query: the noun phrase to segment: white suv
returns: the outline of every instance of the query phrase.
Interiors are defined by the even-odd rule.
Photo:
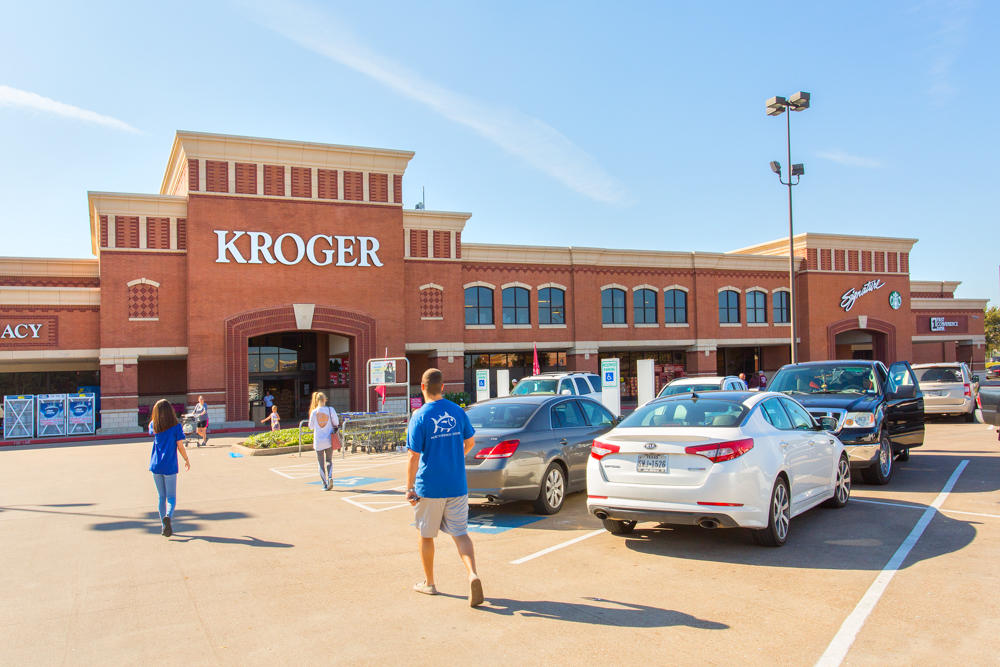
[[[748,391],[747,383],[735,376],[693,376],[674,379],[662,388],[657,397],[686,393],[710,391]]]
[[[586,396],[598,401],[602,399],[600,376],[592,373],[574,372],[548,372],[537,375],[529,376],[519,380],[510,395],[577,395]]]

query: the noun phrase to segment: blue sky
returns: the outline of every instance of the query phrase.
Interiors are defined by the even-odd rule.
[[[412,208],[425,186],[428,208],[472,212],[464,241],[720,252],[787,235],[786,194],[766,165],[771,158],[785,162],[785,119],[764,116],[766,97],[811,91],[814,107],[792,118],[793,161],[806,163],[806,175],[795,191],[796,230],[919,237],[910,261],[913,279],[962,280],[958,296],[1000,299],[997,197],[998,103],[996,26],[1000,24],[1000,4],[983,1],[788,3],[429,2],[323,3],[218,2],[136,3],[25,3],[6,0],[0,6],[0,190],[4,256],[89,256],[86,190],[158,192],[174,131],[180,129],[415,150],[404,184],[404,203]]]

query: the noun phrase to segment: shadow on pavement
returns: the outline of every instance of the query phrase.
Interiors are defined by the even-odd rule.
[[[990,451],[981,452],[945,450],[928,450],[918,448],[913,450],[910,460],[905,462],[895,460],[893,475],[889,484],[885,486],[865,484],[856,472],[851,476],[858,490],[873,490],[904,493],[939,493],[948,479],[962,460],[968,459],[969,463],[950,494],[979,493],[1000,490],[1000,456],[989,456]]]
[[[814,509],[792,519],[788,541],[782,548],[770,548],[753,545],[748,529],[706,529],[692,526],[652,527],[638,526],[632,535],[623,537],[628,550],[649,555],[750,566],[839,570],[881,570],[908,535],[921,516],[926,506],[906,503],[893,498],[892,502],[908,507],[892,507],[855,503],[838,510]],[[961,550],[975,539],[979,522],[957,520],[938,512],[920,539],[921,549],[911,551],[902,567]]]
[[[590,604],[570,602],[516,600],[487,597],[486,603],[477,610],[505,616],[517,615],[530,618],[539,618],[614,627],[641,628],[652,628],[676,626],[684,626],[709,630],[722,630],[730,628],[726,624],[697,618],[682,612],[637,604],[621,602],[599,598],[582,598],[590,601],[604,604]]]
[[[201,522],[225,521],[252,517],[252,515],[239,511],[230,511],[205,513],[191,510],[178,510],[173,517],[174,536],[183,542],[200,540],[213,543],[275,548],[291,548],[294,544],[261,540],[251,536],[243,536],[243,539],[189,533],[201,530]],[[147,512],[143,518],[93,524],[90,528],[97,531],[137,530],[152,534],[159,534],[162,526],[157,512]]]

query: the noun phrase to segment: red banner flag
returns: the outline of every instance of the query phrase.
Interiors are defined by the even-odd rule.
[[[532,374],[536,375],[540,374],[540,367],[538,357],[537,348],[537,344],[533,342],[533,359]]]

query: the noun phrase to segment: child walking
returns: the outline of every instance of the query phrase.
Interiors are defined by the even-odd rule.
[[[185,437],[172,406],[167,400],[161,399],[153,406],[150,430],[154,436],[149,469],[152,473],[158,496],[158,511],[162,527],[161,534],[169,538],[172,534],[171,520],[176,506],[176,482],[178,471],[178,452],[185,461],[185,470],[191,470],[185,447]]]
[[[309,427],[314,433],[314,447],[317,457],[323,489],[329,491],[332,487],[332,469],[334,445],[336,449],[340,449],[339,439],[336,435],[339,419],[335,410],[327,404],[327,396],[320,392],[313,392],[309,416]]]
[[[277,410],[277,406],[271,406],[271,413],[261,420],[261,423],[266,423],[269,419],[271,423],[271,430],[274,431],[280,430],[280,417]]]

